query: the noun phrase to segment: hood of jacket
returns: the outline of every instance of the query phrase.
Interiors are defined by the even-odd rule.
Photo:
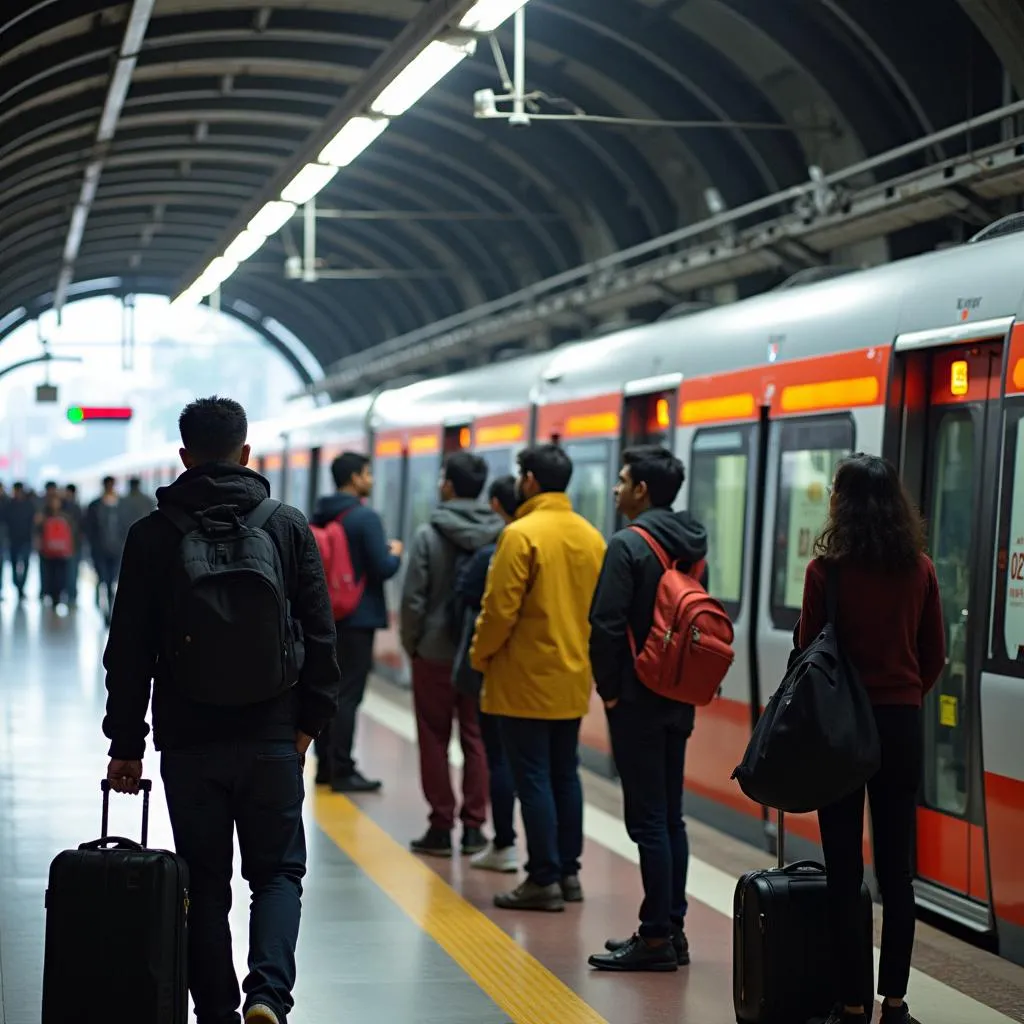
[[[313,525],[320,527],[326,526],[344,512],[362,504],[361,500],[358,496],[345,492],[337,492],[319,498],[311,521]]]
[[[430,519],[430,524],[441,533],[455,546],[467,551],[474,552],[484,545],[496,539],[505,524],[499,515],[486,506],[473,499],[454,499],[443,503],[433,510]]]
[[[654,508],[639,515],[633,524],[644,528],[661,544],[672,559],[688,563],[694,562],[706,557],[708,548],[706,528],[687,511],[674,512],[670,509]]]
[[[156,495],[158,506],[176,508],[190,515],[224,506],[233,506],[237,513],[245,514],[251,511],[270,495],[270,484],[264,477],[245,467],[234,463],[217,462],[202,465],[186,471],[173,483],[157,490]]]

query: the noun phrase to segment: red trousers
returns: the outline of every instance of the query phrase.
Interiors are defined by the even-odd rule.
[[[422,790],[431,810],[429,819],[431,827],[445,831],[453,830],[456,814],[456,800],[452,785],[448,754],[453,718],[458,717],[460,742],[464,760],[462,784],[463,796],[460,817],[465,827],[479,828],[484,825],[487,814],[489,781],[486,755],[481,734],[476,700],[457,692],[451,680],[451,664],[416,657],[412,664],[413,697],[417,726]]]

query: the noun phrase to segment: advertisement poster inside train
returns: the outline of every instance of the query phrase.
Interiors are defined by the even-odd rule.
[[[1008,575],[1006,592],[1005,635],[1007,654],[1012,658],[1016,658],[1020,650],[1024,649],[1024,490],[1020,487],[1024,479],[1024,420],[1018,421],[1014,479],[1014,498],[1011,510],[1009,556],[1007,568]]]
[[[797,608],[801,607],[806,567],[812,557],[813,545],[826,520],[828,492],[832,471],[831,458],[826,461],[813,457],[824,453],[803,451],[784,454],[784,479],[789,476],[790,494],[790,510],[787,543],[787,567],[785,601],[786,607]]]

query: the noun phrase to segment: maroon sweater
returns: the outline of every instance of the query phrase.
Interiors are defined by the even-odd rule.
[[[946,656],[945,632],[935,569],[930,559],[922,553],[916,567],[908,571],[883,573],[844,563],[839,567],[838,638],[843,652],[860,674],[873,705],[921,705],[924,694],[933,687],[944,667]],[[799,632],[799,647],[804,650],[826,624],[826,568],[821,559],[813,559],[807,567]]]

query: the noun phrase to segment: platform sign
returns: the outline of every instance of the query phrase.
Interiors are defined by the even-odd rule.
[[[76,424],[99,421],[114,422],[126,422],[131,420],[133,413],[132,407],[114,407],[72,406],[67,409],[67,417],[70,422]]]
[[[40,404],[52,404],[58,402],[58,390],[57,386],[49,384],[42,384],[37,386],[36,391],[36,402]]]

